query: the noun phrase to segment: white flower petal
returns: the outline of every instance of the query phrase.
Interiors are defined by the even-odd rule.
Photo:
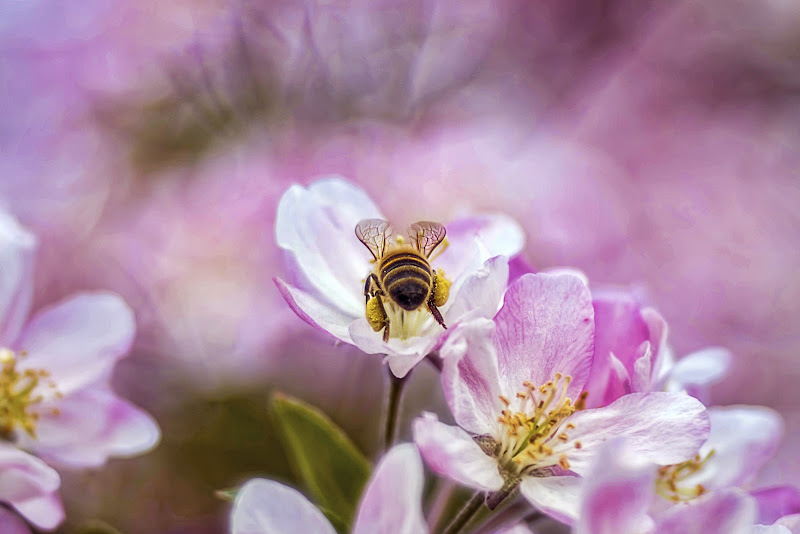
[[[357,319],[352,322],[349,329],[349,335],[354,345],[367,354],[386,354],[385,359],[394,375],[400,378],[404,377],[412,368],[436,348],[440,341],[440,336],[444,337],[447,333],[438,324],[434,326],[436,334],[432,335],[423,335],[403,340],[396,338],[391,338],[388,343],[383,341],[381,332],[374,332],[366,320]]]
[[[501,306],[504,294],[507,286],[509,274],[508,260],[507,256],[497,256],[486,261],[481,268],[469,275],[456,293],[451,295],[452,303],[444,314],[447,324],[451,327],[458,321],[469,315],[470,318],[475,317],[493,318]]]
[[[553,448],[555,457],[565,452],[571,465],[570,470],[580,474],[585,474],[593,457],[603,442],[615,437],[622,437],[633,452],[659,465],[678,463],[694,456],[709,435],[709,420],[704,406],[697,400],[687,395],[679,393],[656,392],[652,393],[635,393],[624,396],[605,407],[577,412],[566,420],[576,426],[567,432],[570,438],[567,443],[558,442]],[[581,441],[581,449],[574,447],[577,441]]]
[[[38,313],[26,326],[18,342],[18,348],[27,352],[28,356],[21,361],[20,367],[34,369],[44,369],[50,374],[49,379],[55,383],[60,394],[66,396],[88,385],[107,380],[116,362],[128,352],[135,334],[135,322],[132,310],[119,295],[98,292],[78,294]],[[39,388],[42,394],[49,396],[47,388]]]
[[[449,247],[434,262],[434,267],[442,267],[451,280],[457,280],[480,268],[481,264],[488,259],[500,255],[512,258],[522,250],[525,240],[524,233],[519,225],[508,216],[498,214],[465,217],[451,221],[446,225]]]
[[[350,326],[356,318],[346,314],[324,302],[309,293],[288,284],[279,278],[273,278],[275,283],[283,297],[295,313],[306,322],[322,332],[327,333],[345,342],[352,344],[353,342],[348,331]],[[365,318],[363,322],[367,324]]]
[[[260,479],[252,479],[241,488],[235,500],[231,518],[231,534],[294,534],[299,533],[336,534],[334,529],[321,511],[296,490],[272,480]]]
[[[390,449],[376,467],[362,497],[352,534],[361,534],[385,533],[390,534],[423,534],[428,531],[422,511],[421,502],[424,482],[423,467],[418,451],[413,444],[401,444]]]
[[[726,349],[719,347],[711,347],[690,354],[677,361],[668,372],[666,380],[666,390],[671,391],[685,391],[703,401],[707,401],[707,388],[722,379],[729,371],[732,359],[731,353]]]
[[[489,433],[496,425],[496,420],[503,408],[500,399],[501,392],[496,353],[493,342],[494,322],[488,319],[477,319],[458,326],[440,350],[443,361],[442,383],[446,399],[456,421],[460,426],[470,432],[477,434]]]
[[[491,491],[500,489],[503,485],[503,480],[499,473],[497,461],[483,452],[478,444],[461,428],[440,423],[434,414],[426,413],[414,421],[414,439],[427,464],[436,472],[469,487]]]
[[[297,266],[303,274],[306,282],[316,289],[316,299],[326,299],[343,313],[354,317],[363,313],[363,280],[370,270],[370,253],[353,233],[357,223],[364,218],[382,218],[381,213],[364,191],[337,176],[316,180],[307,188],[297,185],[291,187],[281,198],[277,211],[275,231],[278,245],[294,254]]]
[[[666,511],[659,521],[655,533],[660,534],[750,534],[756,515],[756,506],[754,500],[743,491],[736,489],[729,489],[712,493],[685,504],[672,507]]]
[[[159,442],[160,434],[158,426],[148,414],[103,387],[84,390],[55,403],[59,411],[55,414],[44,411],[37,427],[37,438],[27,445],[39,455],[52,463],[72,467],[97,467],[105,463],[109,457],[127,457],[147,452]]]
[[[60,478],[57,472],[39,459],[8,444],[0,442],[0,501],[8,503],[37,527],[48,529],[54,528],[64,519],[64,511],[57,493],[60,483]]]
[[[573,524],[579,515],[581,478],[572,476],[533,477],[528,476],[523,478],[520,487],[521,494],[533,505],[544,513],[558,520],[568,524]]]
[[[776,411],[763,406],[730,406],[708,408],[711,425],[709,438],[699,453],[704,456],[713,450],[713,454],[700,471],[685,480],[684,484],[688,487],[697,484],[702,484],[709,490],[733,486],[741,486],[751,480],[772,457],[776,451],[783,435],[783,421]]]

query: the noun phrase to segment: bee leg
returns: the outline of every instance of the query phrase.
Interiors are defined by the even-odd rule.
[[[390,333],[390,324],[388,318],[386,320],[384,329],[383,334],[383,339],[384,343],[389,341]]]
[[[444,329],[447,329],[442,315],[435,303],[436,285],[436,279],[434,276],[432,290],[427,303],[427,307],[434,318]]]
[[[371,297],[377,294],[383,294],[377,277],[374,273],[370,273],[365,282],[364,293],[365,299],[365,303],[369,301],[370,297]]]

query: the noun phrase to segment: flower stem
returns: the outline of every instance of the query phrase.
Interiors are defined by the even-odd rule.
[[[478,512],[484,504],[485,497],[483,492],[477,491],[470,499],[459,512],[458,514],[447,527],[443,534],[459,534],[462,530]]]
[[[389,377],[389,388],[387,408],[385,420],[383,449],[388,450],[394,442],[396,436],[399,407],[405,383],[408,376],[401,378],[396,377],[389,369],[388,373]]]

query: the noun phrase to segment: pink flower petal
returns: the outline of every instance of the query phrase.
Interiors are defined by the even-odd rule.
[[[348,329],[356,317],[348,315],[329,305],[307,292],[292,286],[277,277],[273,279],[281,294],[295,313],[306,322],[320,331],[331,335],[342,341],[352,344]],[[362,306],[362,315],[364,310]]]
[[[320,510],[296,490],[272,480],[260,479],[252,479],[242,486],[235,500],[231,518],[231,534],[287,534],[304,533],[335,534],[335,530]]]
[[[493,321],[486,319],[476,319],[460,326],[449,336],[447,341],[440,351],[443,361],[443,366],[441,378],[446,399],[456,421],[464,429],[475,434],[489,433],[496,424],[496,419],[503,408],[500,399],[501,391],[495,350],[493,340],[495,325]]]
[[[749,534],[754,523],[756,507],[753,499],[743,491],[736,489],[726,489],[697,499],[688,503],[671,507],[660,519],[656,532],[658,534]]]
[[[571,275],[528,274],[519,278],[507,291],[503,307],[495,318],[497,329],[495,338],[504,393],[512,396],[523,388],[523,382],[530,381],[539,386],[553,379],[556,372],[572,375],[573,380],[567,393],[575,399],[580,392],[590,372],[593,354],[594,328],[591,298],[587,288],[578,277]]]
[[[109,457],[125,457],[140,454],[154,447],[160,438],[159,427],[149,415],[105,389],[91,389],[74,394],[58,403],[58,414],[44,412],[37,427],[37,439],[29,443],[30,447],[46,460],[69,467],[96,467],[105,463]]]
[[[765,524],[771,524],[784,515],[800,514],[800,489],[792,486],[775,486],[757,490],[750,493],[756,500],[758,507],[758,523]]]
[[[63,521],[64,511],[57,493],[60,483],[60,478],[57,472],[39,459],[10,445],[0,442],[0,501],[8,503],[22,515],[39,528],[50,529],[54,528]]]
[[[356,186],[338,177],[330,177],[315,181],[306,188],[299,185],[292,186],[282,197],[278,207],[275,226],[277,245],[293,254],[297,266],[302,272],[306,282],[315,288],[314,298],[323,299],[337,312],[344,315],[357,316],[364,313],[363,292],[363,280],[370,270],[370,253],[353,233],[357,223],[364,218],[382,218],[381,213],[365,192]]]
[[[421,502],[424,483],[423,466],[418,452],[414,444],[402,444],[390,449],[376,467],[362,497],[355,523],[352,530],[353,534],[371,534],[375,533],[398,534],[424,534],[428,530],[422,513]]]
[[[109,293],[84,293],[72,297],[38,313],[26,326],[18,342],[18,348],[28,352],[28,357],[20,361],[24,368],[43,369],[50,373],[49,379],[55,382],[58,392],[66,396],[88,385],[107,380],[117,360],[127,354],[135,333],[135,324],[132,310],[119,296]],[[41,388],[43,394],[50,396],[47,389]]]
[[[648,515],[648,510],[654,496],[655,468],[650,462],[642,461],[625,448],[624,440],[612,440],[603,445],[598,452],[589,471],[584,480],[581,495],[581,512],[575,528],[575,534],[612,534],[632,532],[646,532],[652,525],[652,521]]]
[[[675,393],[655,392],[651,393],[635,393],[622,397],[606,407],[587,410],[575,413],[567,420],[577,427],[567,432],[570,439],[568,443],[559,443],[553,447],[554,455],[565,453],[571,465],[570,470],[584,475],[588,470],[590,462],[602,443],[614,437],[622,437],[633,452],[656,464],[663,465],[678,463],[694,456],[709,435],[709,419],[704,406],[699,401],[685,394]],[[582,443],[578,450],[574,445],[578,440]]]
[[[741,486],[749,482],[776,452],[783,434],[783,423],[779,414],[770,408],[759,406],[731,406],[729,407],[714,407],[707,409],[711,424],[709,437],[700,452],[703,456],[713,450],[714,454],[699,472],[685,480],[687,485],[701,484],[709,490],[733,486]]]
[[[33,269],[34,255],[37,244],[35,236],[26,230],[10,215],[0,209],[0,346],[11,346],[16,339],[27,317],[31,303],[33,287]]]
[[[656,390],[661,389],[654,384],[659,384],[668,368],[670,353],[667,343],[668,327],[665,319],[655,310],[651,308],[644,308],[641,313],[648,327],[651,353],[651,370],[652,374],[650,378],[651,390]]]
[[[584,388],[589,392],[587,399],[587,407],[596,407],[608,404],[623,394],[623,388],[615,379],[617,375],[613,373],[611,358],[612,354],[622,365],[628,375],[632,374],[634,364],[639,348],[643,342],[649,340],[649,330],[641,314],[641,306],[627,293],[616,291],[593,292],[593,303],[595,327],[595,354],[590,375]]]
[[[520,490],[523,496],[540,511],[558,520],[568,524],[573,524],[578,517],[579,511],[581,478],[572,476],[562,476],[534,477],[528,476],[523,478],[520,486]]]
[[[497,461],[484,453],[476,442],[461,428],[440,423],[434,414],[426,413],[415,420],[413,428],[415,442],[428,465],[437,473],[472,488],[491,491],[500,489],[503,485],[503,480],[499,473]]]
[[[31,534],[30,530],[24,521],[16,514],[10,510],[0,506],[0,531],[4,534]]]
[[[51,493],[42,495],[20,502],[12,504],[21,515],[25,517],[31,523],[37,527],[44,530],[53,530],[65,520],[65,513],[63,505],[58,492]]]

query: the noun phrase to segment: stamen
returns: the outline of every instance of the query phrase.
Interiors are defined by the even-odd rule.
[[[656,481],[656,492],[663,497],[671,501],[678,502],[689,501],[707,492],[705,488],[701,483],[691,487],[682,487],[680,483],[699,471],[700,471],[707,461],[714,455],[715,451],[711,450],[703,459],[698,453],[694,458],[678,464],[663,466],[658,469],[658,477]]]
[[[18,359],[14,352],[6,348],[0,348],[0,402],[0,438],[10,439],[15,429],[18,427],[35,439],[35,428],[40,415],[30,408],[43,400],[43,395],[34,393],[42,380],[50,376],[46,371],[29,369],[19,371],[16,367]],[[25,353],[21,352],[19,357],[24,357]]]
[[[553,442],[568,443],[570,439],[567,431],[575,429],[576,425],[570,422],[565,422],[572,414],[585,406],[586,393],[582,394],[578,403],[574,404],[567,394],[567,390],[572,380],[571,376],[556,372],[553,379],[537,387],[530,381],[523,381],[521,390],[516,393],[514,398],[518,399],[515,408],[511,408],[511,400],[503,395],[499,397],[505,408],[497,419],[501,427],[497,436],[498,444],[496,457],[500,460],[501,469],[517,474],[556,465],[568,470],[570,464],[566,453],[562,453],[555,458]],[[576,441],[575,446],[579,450],[583,445]]]
[[[558,461],[559,466],[563,469],[567,470],[570,468],[570,464],[567,458],[566,454],[561,454]]]

